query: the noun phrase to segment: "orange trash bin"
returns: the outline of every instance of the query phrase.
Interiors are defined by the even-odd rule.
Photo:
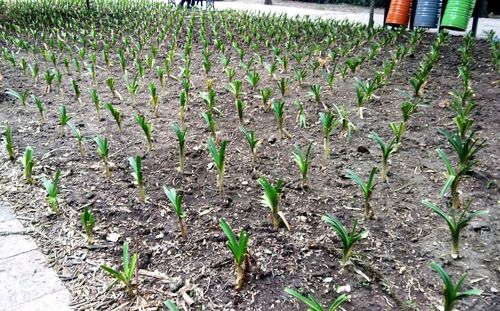
[[[389,9],[385,24],[393,26],[404,26],[408,25],[410,18],[410,13],[412,4],[412,0],[392,0]]]

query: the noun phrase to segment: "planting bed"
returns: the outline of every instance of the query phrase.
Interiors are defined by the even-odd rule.
[[[441,278],[429,267],[432,262],[440,263],[454,279],[467,272],[465,287],[485,290],[481,296],[464,299],[456,305],[461,310],[495,310],[500,308],[499,258],[498,159],[499,76],[485,40],[475,41],[471,78],[477,106],[471,114],[478,139],[487,139],[488,145],[478,153],[473,176],[465,178],[460,188],[462,199],[473,198],[471,210],[489,209],[489,214],[472,220],[461,236],[461,258],[450,258],[451,238],[445,222],[420,202],[425,198],[445,208],[450,198],[438,196],[446,179],[446,169],[435,149],[441,148],[449,155],[454,154],[439,129],[454,130],[450,91],[462,88],[458,75],[463,37],[447,37],[421,96],[428,104],[411,117],[399,151],[390,156],[388,182],[382,182],[378,173],[371,201],[376,219],[364,220],[363,199],[357,185],[346,177],[345,169],[352,169],[365,180],[372,166],[380,166],[380,149],[368,135],[374,130],[387,142],[393,135],[387,123],[401,120],[400,104],[414,93],[409,81],[434,42],[436,34],[424,34],[413,52],[403,57],[376,96],[366,104],[363,120],[357,114],[354,77],[370,80],[400,45],[409,46],[410,34],[381,28],[371,39],[363,37],[368,31],[365,26],[329,21],[296,20],[275,16],[257,16],[234,12],[177,11],[160,3],[105,4],[99,12],[90,16],[76,8],[64,8],[61,0],[56,11],[41,4],[30,9],[31,1],[14,2],[2,18],[0,46],[15,54],[16,68],[3,56],[0,66],[0,125],[11,125],[16,161],[9,162],[3,138],[1,149],[0,199],[10,202],[49,259],[50,263],[73,294],[76,310],[157,310],[167,298],[188,310],[272,310],[305,310],[304,306],[283,292],[287,286],[315,296],[326,305],[342,293],[351,295],[351,301],[343,305],[344,310],[432,310],[441,305]],[[215,167],[206,146],[210,133],[201,115],[207,107],[198,94],[206,91],[206,77],[203,65],[203,41],[200,23],[204,20],[212,68],[207,76],[214,81],[216,105],[223,114],[215,116],[218,138],[228,140],[223,196],[217,192]],[[178,121],[181,68],[185,67],[185,44],[192,15],[191,88],[186,114],[187,136],[185,172],[178,172],[178,142],[171,125]],[[238,233],[242,228],[250,233],[250,267],[242,290],[234,291],[233,259],[218,221],[224,217]],[[243,127],[254,131],[260,142],[255,163],[241,131],[233,96],[226,88],[229,81],[219,57],[221,53],[214,42],[217,35],[225,44],[225,52],[243,85],[241,98],[247,103]],[[395,40],[384,45],[373,59],[364,61],[353,74],[349,69],[344,79],[337,73],[332,96],[323,75],[333,69],[333,60],[312,74],[310,63],[360,40],[346,56],[337,56],[337,71],[345,67],[346,60],[367,55],[372,44],[392,36]],[[129,241],[131,252],[139,254],[139,277],[134,286],[137,296],[129,297],[120,283],[106,291],[112,279],[100,269],[101,263],[120,268],[123,241]],[[323,135],[318,113],[344,104],[357,130],[350,141],[335,128],[331,136],[331,159],[323,157]],[[342,252],[340,239],[321,218],[328,213],[337,216],[349,229],[354,219],[370,233],[354,247],[353,264],[343,268],[340,262]],[[256,181],[260,177],[284,181],[280,206],[292,228],[273,228],[268,209],[261,205],[262,189]],[[137,72],[132,51],[138,47],[130,42],[146,39],[139,55],[145,69],[133,107],[118,59],[118,47],[125,51],[129,78]],[[285,100],[285,127],[292,138],[282,139],[272,110],[265,112],[258,97],[260,88],[273,87],[275,100]],[[299,170],[291,155],[296,143],[303,150],[313,141],[309,188],[302,189]],[[180,238],[177,219],[162,186],[174,187],[183,195],[188,237]],[[59,213],[49,210],[41,177],[52,177],[56,169],[61,169]],[[66,126],[64,138],[59,137],[59,107],[65,104],[71,121],[85,137],[85,155],[81,157],[73,132]],[[29,99],[27,107],[3,92],[7,88],[36,95],[46,104],[46,122],[42,125],[37,109]],[[54,82],[50,93],[45,93],[44,73],[55,68],[48,57],[44,60],[40,50],[54,51],[62,78],[62,93]],[[141,204],[127,157],[141,155],[147,202]],[[87,89],[95,88],[102,104],[108,101],[123,112],[122,132],[107,111],[101,108],[99,119]],[[246,51],[245,62],[254,57],[253,67],[262,78],[254,90],[247,81],[233,42]],[[282,55],[289,55],[289,68],[285,73],[280,63],[273,79],[259,62],[259,54],[268,65],[275,60],[273,46],[282,48]],[[88,247],[79,216],[85,206],[96,216],[94,244]],[[96,135],[109,139],[111,176],[107,178],[93,139]],[[25,184],[21,159],[26,146],[34,148],[34,185]],[[154,67],[163,65],[170,49],[175,52],[172,75],[161,89]],[[153,125],[153,149],[149,152],[144,135],[135,121],[134,115],[141,112]],[[84,68],[90,66],[93,51],[97,55],[96,86],[85,68],[79,76],[71,59],[78,59]],[[161,99],[158,118],[152,114],[148,85],[155,82]],[[162,30],[166,30],[151,71],[144,61]],[[19,65],[23,57],[32,67],[36,61],[41,69],[37,84]],[[301,128],[295,120],[297,99],[303,102],[309,126]],[[321,104],[315,103],[309,92],[311,84],[321,84]],[[286,37],[278,44],[279,29],[290,29],[292,46],[287,53]],[[105,81],[112,76],[123,100],[113,97]],[[305,68],[308,73],[301,86],[294,78],[293,68]],[[285,76],[291,80],[286,96],[281,96],[277,82]],[[103,58],[104,43],[109,45],[112,66],[108,69]],[[72,78],[80,85],[82,105],[76,98],[71,83]],[[310,60],[295,61],[290,55],[311,52]],[[36,49],[27,51],[15,45],[18,38]],[[65,33],[67,46],[61,50],[56,42]],[[327,46],[326,37],[337,30],[336,41]],[[110,28],[118,38],[115,47],[112,43]],[[259,44],[255,52],[244,40]],[[69,59],[69,74],[64,67],[63,58]],[[171,47],[178,26],[177,46]],[[87,50],[82,60],[77,48]],[[94,26],[97,46],[92,46]],[[50,48],[50,37],[57,44]]]

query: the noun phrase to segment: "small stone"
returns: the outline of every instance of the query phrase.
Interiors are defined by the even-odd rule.
[[[326,283],[330,283],[334,280],[333,279],[332,277],[328,277],[324,279],[323,282]]]
[[[336,288],[336,292],[339,293],[347,292],[351,292],[351,288],[349,284],[348,284],[344,286],[340,286]]]
[[[119,233],[111,232],[113,233],[108,234],[108,236],[106,238],[107,241],[112,242],[117,242],[120,238],[121,237]]]

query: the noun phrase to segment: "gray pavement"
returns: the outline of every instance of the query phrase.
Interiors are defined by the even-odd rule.
[[[0,310],[17,311],[63,311],[70,310],[71,295],[61,282],[54,270],[48,267],[45,256],[41,253],[33,239],[27,235],[23,226],[13,212],[8,204],[0,202]]]
[[[304,16],[308,15],[313,18],[316,17],[326,19],[332,19],[343,20],[347,19],[353,22],[368,23],[369,13],[368,7],[365,12],[360,12],[360,9],[354,10],[348,10],[348,6],[345,6],[346,9],[340,8],[337,10],[310,9],[302,7],[294,7],[294,4],[291,0],[286,6],[282,5],[264,5],[262,0],[262,4],[249,3],[244,1],[215,1],[215,8],[219,10],[229,9],[240,10],[255,12],[271,12],[279,14],[284,13],[290,16]],[[477,37],[485,38],[485,31],[493,30],[498,34],[500,34],[500,18],[479,18]],[[383,25],[383,14],[375,13],[374,16],[374,22],[379,25]],[[465,32],[450,31],[451,34],[456,35],[460,35]],[[472,27],[472,20],[471,18],[468,28],[469,31]],[[436,32],[434,28],[431,32]],[[175,1],[179,4],[180,0]]]

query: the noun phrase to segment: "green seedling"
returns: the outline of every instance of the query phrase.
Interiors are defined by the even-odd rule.
[[[274,92],[273,89],[266,87],[265,87],[260,90],[260,94],[258,97],[262,100],[262,104],[265,111],[268,111],[271,107],[272,103],[271,98]]]
[[[97,136],[97,137],[93,138],[96,143],[98,148],[97,150],[99,155],[103,161],[105,169],[105,176],[110,178],[111,174],[109,163],[109,156],[108,139]]]
[[[9,124],[7,124],[5,130],[5,144],[8,156],[10,161],[14,161],[15,159],[15,153],[13,144],[12,139],[12,130]]]
[[[178,112],[180,126],[183,128],[184,128],[185,124],[185,114],[187,106],[187,94],[185,91],[181,91],[180,95],[179,96],[179,114]]]
[[[297,109],[296,121],[301,128],[306,128],[307,126],[307,119],[305,111],[303,104],[300,100],[298,100],[294,102],[294,103]]]
[[[375,184],[373,181],[377,169],[376,167],[372,167],[367,181],[362,180],[354,171],[350,170],[346,170],[346,176],[350,179],[354,181],[360,188],[364,198],[364,202],[365,218],[369,219],[373,218],[374,214],[373,210],[370,203],[370,200]]]
[[[321,85],[317,84],[314,84],[310,86],[309,96],[311,96],[318,105],[321,103]]]
[[[225,140],[221,142],[220,149],[217,149],[215,142],[212,137],[209,137],[207,147],[212,157],[215,166],[217,170],[217,186],[220,193],[222,196],[224,187],[223,188],[224,176],[225,163],[226,149],[229,141]]]
[[[60,176],[61,173],[59,169],[57,169],[53,179],[50,179],[42,178],[42,184],[46,190],[47,192],[47,201],[52,212],[56,213],[59,211],[58,198],[57,199],[58,193],[58,187]]]
[[[132,107],[135,108],[136,104],[136,95],[139,89],[138,76],[138,74],[134,75],[134,76],[131,80],[128,76],[126,72],[124,78],[126,84],[127,90],[129,93],[131,97],[132,101]]]
[[[283,101],[272,101],[272,108],[276,119],[278,124],[280,134],[280,138],[283,139],[287,138],[291,138],[291,135],[288,133],[284,127],[284,122],[285,118],[284,113],[285,102]]]
[[[85,154],[84,140],[84,136],[82,135],[80,131],[74,124],[70,123],[68,123],[68,125],[75,136],[76,137],[79,149],[80,155],[83,158]]]
[[[303,82],[307,76],[307,70],[304,68],[298,68],[293,70],[295,80],[298,82],[300,88],[302,86]]]
[[[247,73],[246,79],[249,83],[251,85],[252,89],[255,89],[257,86],[261,78],[260,79],[260,74],[254,70]]]
[[[185,161],[185,152],[186,134],[188,130],[187,128],[181,129],[181,127],[177,124],[173,124],[172,127],[177,137],[179,146],[179,171],[183,173]]]
[[[349,300],[352,296],[343,294],[336,298],[332,303],[328,309],[324,309],[322,305],[317,298],[311,295],[305,296],[298,292],[290,288],[285,288],[285,292],[292,296],[303,303],[308,307],[307,311],[333,311],[337,310],[340,306]]]
[[[391,122],[389,123],[389,127],[393,133],[395,138],[394,152],[398,151],[401,144],[402,138],[404,134],[406,126],[405,125],[404,121],[399,121],[401,122]]]
[[[243,126],[244,122],[243,118],[244,112],[244,111],[247,107],[246,103],[242,100],[239,98],[237,98],[235,104],[236,102],[236,107],[239,120],[240,126]]]
[[[131,165],[133,172],[132,170],[132,175],[134,178],[136,183],[137,183],[139,190],[139,201],[144,204],[146,198],[145,193],[145,189],[143,176],[142,169],[142,159],[141,157],[137,155],[137,156],[128,158],[129,164]]]
[[[250,149],[252,156],[252,160],[255,162],[257,160],[256,151],[261,142],[261,141],[256,139],[255,136],[254,132],[253,130],[247,131],[245,128],[241,127],[240,130],[244,136],[250,148]]]
[[[182,237],[186,237],[187,233],[186,227],[183,220],[186,216],[183,208],[182,205],[183,202],[182,197],[180,194],[178,194],[174,188],[168,189],[168,188],[164,186],[163,189],[166,195],[170,201],[178,219],[180,233]]]
[[[179,310],[175,303],[172,300],[168,300],[163,302],[164,306],[170,311],[179,311]]]
[[[297,144],[294,145],[294,152],[292,152],[294,161],[298,165],[301,175],[301,185],[303,189],[308,188],[309,186],[307,175],[310,165],[310,161],[312,146],[312,142],[310,142],[307,147],[306,152],[302,152]]]
[[[89,211],[88,207],[85,207],[81,215],[81,221],[87,237],[87,243],[88,245],[92,245],[94,240],[93,235],[93,230],[95,226],[95,218],[93,214]]]
[[[210,132],[211,137],[215,138],[214,139],[214,140],[218,140],[217,139],[216,135],[217,125],[212,115],[209,111],[202,113],[202,116],[207,125]]]
[[[352,254],[352,248],[356,242],[360,241],[368,236],[368,231],[361,229],[358,233],[356,229],[357,227],[357,220],[353,221],[352,229],[349,233],[344,225],[333,215],[326,215],[322,217],[322,220],[329,224],[332,228],[337,234],[341,240],[343,245],[343,254],[341,263],[344,267],[350,263],[350,258]]]
[[[369,137],[370,138],[374,140],[379,146],[381,150],[382,154],[382,163],[381,178],[383,182],[387,182],[388,180],[387,176],[388,170],[388,161],[389,157],[395,150],[396,139],[393,138],[392,140],[387,143],[384,142],[376,132],[372,132]]]
[[[37,109],[39,112],[41,120],[41,123],[44,124],[46,120],[45,117],[45,106],[43,102],[40,98],[35,95],[31,95],[31,98],[34,104],[36,105]]]
[[[101,103],[98,95],[96,89],[90,89],[89,92],[91,99],[94,104],[96,110],[97,118],[98,119],[100,119],[100,115]]]
[[[83,103],[81,97],[81,92],[78,83],[73,79],[72,78],[71,83],[72,87],[75,94],[75,96],[78,101],[81,107],[82,105],[83,107]]]
[[[115,279],[109,288],[115,285],[116,283],[121,282],[125,285],[127,292],[130,296],[134,295],[132,284],[136,271],[138,268],[137,261],[138,263],[138,254],[133,254],[130,258],[129,253],[129,246],[128,242],[124,242],[123,247],[122,261],[123,267],[123,271],[116,270],[110,267],[105,265],[100,265],[101,269],[108,273]]]
[[[290,82],[289,78],[281,78],[278,82],[278,86],[280,90],[282,97],[284,97],[287,95],[290,83]]]
[[[349,117],[349,113],[345,107],[345,106],[341,105],[341,106],[334,105],[337,111],[338,116],[337,123],[339,123],[341,128],[340,131],[340,136],[342,136],[346,137],[349,142],[351,141],[353,132],[357,131],[357,129],[355,125],[351,122]]]
[[[445,220],[450,230],[452,241],[451,257],[455,259],[459,257],[459,249],[460,251],[459,240],[461,231],[467,226],[472,219],[481,216],[488,214],[488,210],[482,210],[471,213],[467,212],[473,202],[469,200],[464,209],[459,215],[457,219],[455,211],[453,209],[451,215],[446,214],[446,212],[439,207],[433,203],[427,200],[423,200],[422,204],[429,208],[438,215]]]
[[[243,286],[245,275],[249,265],[249,254],[247,249],[250,235],[246,231],[242,230],[240,231],[239,238],[235,235],[232,229],[225,219],[221,218],[220,222],[220,226],[223,231],[228,239],[229,240],[225,243],[230,250],[234,257],[235,269],[236,276],[235,289],[238,290]]]
[[[73,117],[68,116],[66,107],[67,106],[63,105],[59,108],[59,137],[63,137],[65,134],[65,127],[72,118]]]
[[[45,94],[46,93],[51,93],[52,83],[55,77],[55,75],[53,71],[47,70],[44,75],[44,79],[46,82]]]
[[[460,291],[466,278],[466,273],[461,277],[455,285],[452,280],[446,271],[438,264],[433,262],[430,266],[438,273],[444,284],[442,291],[442,294],[444,298],[444,311],[452,311],[454,306],[458,300],[462,300],[467,297],[474,296],[480,296],[483,292],[483,290],[477,289],[467,290],[462,292]]]
[[[155,117],[158,117],[158,110],[160,103],[160,98],[158,94],[157,89],[154,83],[152,81],[149,85],[150,96],[150,100],[152,107],[153,113]]]
[[[106,79],[106,84],[108,87],[111,93],[113,98],[118,98],[121,102],[123,99],[121,95],[115,88],[115,81],[114,79],[110,77],[111,78]]]
[[[24,91],[18,92],[12,89],[6,89],[5,94],[15,98],[16,100],[17,98],[26,110],[27,106],[27,101],[29,96],[29,92],[28,91]]]
[[[135,117],[136,123],[140,126],[143,131],[146,138],[146,141],[148,145],[148,149],[150,152],[153,148],[152,142],[152,138],[153,124],[147,121],[144,115],[136,114]]]
[[[320,123],[321,121],[323,131],[324,153],[325,159],[329,160],[330,158],[330,137],[331,133],[336,126],[338,125],[338,121],[334,118],[334,116],[331,111],[325,112],[327,113],[321,112],[319,113]]]
[[[275,228],[279,228],[282,224],[285,225],[288,230],[290,230],[290,226],[287,221],[283,213],[279,210],[281,191],[282,193],[283,181],[280,179],[278,179],[275,185],[271,184],[265,177],[260,177],[257,181],[264,191],[261,202],[263,206],[269,208],[272,223]]]
[[[31,184],[33,183],[32,175],[33,167],[34,167],[33,150],[30,146],[27,146],[24,153],[22,160],[22,162],[24,169],[24,175],[26,179],[26,183]]]
[[[119,129],[119,131],[122,131],[122,116],[121,111],[117,108],[116,108],[110,103],[106,103],[105,105],[104,103],[104,108],[109,112],[115,121]]]
[[[452,208],[459,208],[460,204],[460,201],[458,189],[461,181],[464,177],[472,172],[474,167],[478,163],[475,159],[476,154],[486,146],[486,140],[480,141],[474,137],[475,133],[474,132],[464,140],[461,137],[460,133],[450,133],[443,130],[438,131],[445,136],[450,144],[451,144],[457,155],[457,168],[453,167],[450,160],[442,150],[438,149],[437,152],[445,164],[447,171],[447,179],[441,191],[440,195],[443,197],[448,190],[451,190]]]

